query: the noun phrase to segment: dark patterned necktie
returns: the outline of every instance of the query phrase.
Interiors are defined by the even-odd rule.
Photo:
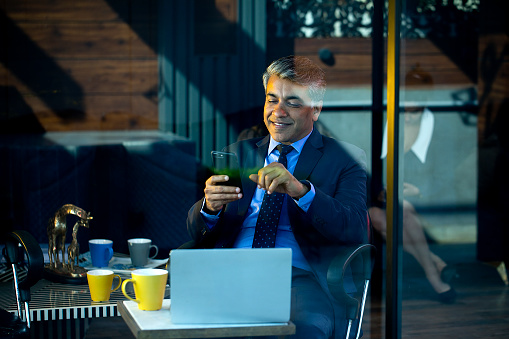
[[[280,217],[283,202],[285,194],[276,192],[270,194],[265,193],[256,224],[255,233],[252,246],[254,248],[265,248],[274,247],[275,245],[276,234]],[[287,154],[293,150],[293,146],[280,144],[276,147],[280,153],[278,161],[280,163],[287,168]]]

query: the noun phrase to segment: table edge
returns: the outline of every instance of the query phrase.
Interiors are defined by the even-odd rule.
[[[125,301],[117,301],[117,309],[135,337],[140,339],[171,338],[194,338],[198,337],[205,338],[236,336],[277,335],[290,335],[295,334],[295,324],[291,321],[285,324],[271,325],[251,327],[250,326],[242,327],[229,327],[227,326],[223,327],[205,328],[175,329],[171,330],[167,329],[157,329],[141,330],[136,321],[124,304]],[[263,331],[268,329],[270,329],[279,331],[268,333],[263,333]]]

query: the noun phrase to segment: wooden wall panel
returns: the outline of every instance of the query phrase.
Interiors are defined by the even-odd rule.
[[[138,58],[142,57],[155,58],[157,53],[139,37],[138,32],[148,31],[150,27],[139,24],[134,26],[124,22],[107,22],[49,23],[42,22],[38,23],[21,23],[17,25],[30,39],[22,42],[11,41],[10,44],[16,44],[16,60],[29,60],[31,56],[24,52],[29,48],[25,45],[35,44],[45,53],[54,58],[94,58],[98,59],[113,58]]]
[[[349,55],[347,54],[356,55],[371,55],[372,46],[371,45],[371,39],[367,38],[295,38],[295,50],[305,54],[313,54],[325,47],[335,54]]]
[[[69,0],[4,0],[5,10],[13,20],[18,21],[30,20],[31,21],[52,21],[52,20],[77,22],[81,21],[96,20],[100,21],[109,20],[118,20],[120,16],[128,14],[128,6],[122,6],[124,12],[120,13],[112,8],[105,0],[89,0],[85,1]],[[118,0],[113,2],[127,4],[127,1]]]
[[[329,87],[344,87],[369,85],[371,82],[371,39],[363,38],[329,38],[325,39],[313,38],[299,38],[294,41],[295,54],[307,57],[322,67],[326,73],[326,79]],[[327,64],[320,60],[319,53],[321,49],[327,49],[334,55],[334,61],[333,65]]]
[[[69,105],[57,110],[48,108],[40,97],[30,96],[26,98],[26,103],[34,110],[35,114],[39,121],[44,122],[46,130],[57,131],[88,130],[156,130],[158,126],[157,103],[144,96],[118,95],[116,96],[87,96],[80,104],[89,108],[86,114],[79,114],[69,109]]]
[[[142,95],[155,89],[154,79],[157,79],[157,60],[112,60],[108,59],[98,60],[74,60],[58,60],[57,65],[71,78],[79,85],[79,91],[88,95],[112,95],[125,94]],[[45,78],[34,78],[34,82],[30,83],[30,87],[18,78],[12,75],[8,75],[8,82],[10,86],[15,86],[21,93],[35,95],[49,93],[59,92],[58,81],[52,82]],[[33,88],[41,88],[41,91],[34,91],[30,89]],[[17,61],[10,64],[15,65],[24,61]],[[49,87],[52,83],[56,84],[55,87]],[[67,91],[66,94],[78,94]],[[37,62],[33,60],[30,62]]]
[[[372,65],[371,60],[372,41],[368,38],[349,38],[313,39],[301,38],[295,40],[295,54],[306,56],[323,67],[326,72],[326,77],[328,85],[336,87],[348,87],[354,85],[366,86],[371,84],[371,69]],[[401,42],[402,58],[402,63],[407,69],[402,69],[402,75],[418,63],[432,75],[435,84],[467,87],[475,85],[461,69],[443,52],[431,41],[427,39],[409,39]],[[328,49],[334,56],[334,65],[329,65],[320,60],[318,52],[322,49]]]
[[[9,90],[0,91],[0,123],[10,124],[9,117],[34,115],[46,131],[157,129],[158,125],[157,91],[158,87],[157,27],[157,0],[149,1],[98,0],[82,1],[51,0],[3,0],[0,4],[0,14],[2,18],[2,37],[0,41],[4,47],[0,56],[0,85]],[[16,94],[18,101],[14,104],[8,101],[7,92]]]

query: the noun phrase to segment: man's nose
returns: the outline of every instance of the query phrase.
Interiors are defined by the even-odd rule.
[[[274,107],[273,113],[277,116],[286,116],[287,114],[286,110],[285,109],[284,104],[280,102],[280,104],[279,102],[275,108]]]

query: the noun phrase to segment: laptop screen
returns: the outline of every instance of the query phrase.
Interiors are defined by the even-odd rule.
[[[170,252],[170,264],[171,312],[172,322],[176,324],[208,324],[281,323],[288,322],[290,315],[291,291],[291,270],[292,254],[290,248],[282,248],[258,249],[178,249]]]

